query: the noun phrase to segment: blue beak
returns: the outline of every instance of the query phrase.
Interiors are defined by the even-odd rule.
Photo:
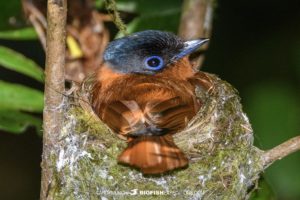
[[[170,60],[175,61],[196,51],[204,44],[210,40],[208,39],[198,39],[196,40],[192,40],[184,42],[184,46],[185,45],[183,49]]]

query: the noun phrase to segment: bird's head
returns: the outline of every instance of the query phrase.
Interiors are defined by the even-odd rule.
[[[146,31],[138,32],[131,35],[113,41],[109,44],[104,53],[104,60],[108,65],[112,69],[117,72],[122,73],[154,74],[161,71],[167,66],[192,53],[199,49],[199,47],[208,41],[208,39],[201,39],[188,41],[184,41],[180,38],[172,33],[154,30],[148,30]]]

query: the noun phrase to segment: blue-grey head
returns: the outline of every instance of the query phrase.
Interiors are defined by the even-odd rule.
[[[114,70],[120,73],[129,73],[150,74],[154,74],[162,70],[169,65],[190,54],[196,51],[201,46],[209,40],[207,39],[200,39],[188,41],[184,41],[179,37],[173,34],[172,33],[154,30],[148,30],[146,31],[138,32],[131,35],[113,41],[109,44],[104,53],[104,61]]]

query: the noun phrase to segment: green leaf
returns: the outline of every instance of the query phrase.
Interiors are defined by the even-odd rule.
[[[14,110],[10,110],[0,109],[0,130],[2,130],[13,133],[18,134],[22,133],[23,132],[30,126],[34,126],[36,129],[37,133],[41,134],[42,126],[42,120],[33,116],[29,114]]]
[[[151,1],[145,0],[117,0],[117,6],[118,10],[122,11],[127,12],[138,14],[138,17],[134,18],[128,25],[128,32],[131,33],[144,30],[150,29],[154,29],[173,32],[176,33],[179,25],[181,11],[182,5],[182,0],[164,0],[166,1],[156,0]],[[120,32],[116,37],[120,37],[123,36]]]
[[[103,7],[104,3],[104,1],[102,0],[95,0],[95,7],[99,9]]]
[[[127,25],[127,31],[130,33],[150,29],[167,31],[176,33],[178,28],[178,25],[180,17],[180,10],[172,10],[174,11],[164,12],[159,15],[146,15],[141,17],[137,17]],[[116,37],[118,38],[124,36],[119,32]]]
[[[293,43],[294,47],[292,54],[292,60],[293,64],[292,65],[294,68],[298,76],[298,79],[300,79],[300,41],[298,40],[297,40]]]
[[[36,63],[29,59],[23,56],[23,55],[8,48],[3,46],[0,46],[0,65],[8,69],[13,70],[26,75],[37,80],[41,82],[43,82],[43,72],[42,68],[37,65]]]
[[[259,180],[258,187],[251,195],[250,200],[275,200],[275,197],[274,192],[273,192],[271,187],[264,178],[262,178]]]
[[[256,143],[264,149],[270,149],[299,134],[300,126],[299,120],[300,112],[299,101],[300,103],[299,90],[293,88],[294,87],[283,82],[278,83],[274,82],[266,82],[264,83],[259,83],[248,91],[245,95],[248,99],[244,99],[245,104],[244,105],[254,129],[254,135],[256,139]],[[283,196],[287,199],[296,199],[300,194],[300,172],[299,168],[300,158],[300,152],[296,152],[272,164],[266,171],[266,177],[274,190],[275,193]]]
[[[159,0],[150,0],[152,1],[146,0],[118,0],[117,3],[116,1],[118,10],[126,12],[136,13],[144,16],[147,15],[152,15],[152,16],[156,15],[160,15],[165,12],[169,12],[175,10],[181,10],[182,4],[182,0],[163,0],[165,1]]]
[[[20,110],[34,112],[41,112],[43,109],[43,93],[37,90],[24,86],[17,84],[8,83],[3,81],[0,81],[0,108],[3,109],[16,110]]]
[[[37,39],[37,35],[35,30],[33,29],[35,28],[27,27],[29,28],[25,28],[14,30],[0,31],[0,39],[13,40],[32,40]]]
[[[1,0],[0,3],[1,12],[0,13],[0,30],[4,30],[11,29],[12,27],[12,23],[16,28],[16,26],[20,26],[20,23],[22,18],[21,5],[21,1],[19,0],[15,0],[5,1]]]

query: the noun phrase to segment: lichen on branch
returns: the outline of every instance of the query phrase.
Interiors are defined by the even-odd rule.
[[[113,21],[117,27],[123,35],[128,35],[127,28],[120,16],[118,9],[117,11],[117,6],[115,0],[104,0],[105,5],[106,9],[111,16]]]
[[[63,95],[64,91],[65,77],[64,78],[65,56],[65,39],[66,35],[65,31],[66,21],[66,16],[67,10],[66,8],[67,0],[48,0],[48,11],[47,24],[48,22],[46,53],[45,83],[45,103],[43,115],[43,151],[41,168],[42,166],[42,175],[40,199],[55,199],[49,195],[49,191],[52,185],[54,177],[53,164],[51,158],[55,151],[57,142],[61,132],[63,125],[64,99]]]

